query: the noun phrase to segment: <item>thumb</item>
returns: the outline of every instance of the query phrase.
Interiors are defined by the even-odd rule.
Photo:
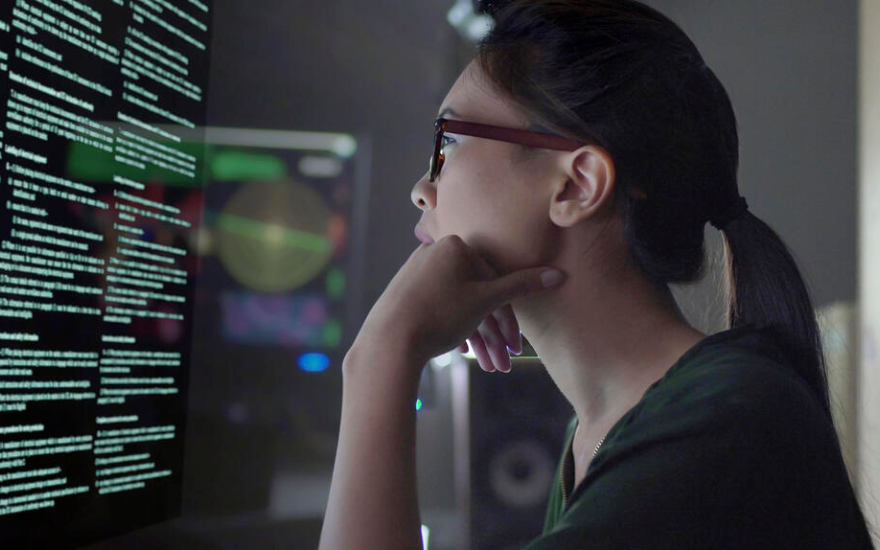
[[[539,267],[520,270],[501,277],[487,284],[489,300],[493,309],[520,297],[539,292],[545,289],[557,286],[565,280],[565,275],[557,269],[545,267]]]

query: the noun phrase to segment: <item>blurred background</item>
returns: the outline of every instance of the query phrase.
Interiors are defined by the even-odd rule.
[[[341,390],[340,363],[365,314],[418,243],[411,233],[421,213],[410,201],[410,189],[427,169],[434,117],[446,92],[471,58],[486,23],[473,13],[471,0],[372,1],[334,0],[264,1],[224,0],[214,3],[206,136],[209,152],[203,229],[194,246],[200,254],[186,440],[181,517],[87,547],[91,550],[316,548],[329,490],[339,419]],[[833,399],[850,472],[856,478],[856,370],[859,330],[857,273],[859,40],[860,6],[856,1],[645,0],[677,22],[692,39],[729,92],[738,118],[741,154],[739,185],[753,212],[778,232],[796,256],[822,320],[832,372]],[[517,548],[540,532],[547,496],[569,410],[536,359],[518,359],[512,375],[503,379],[479,371],[472,359],[455,354],[437,358],[426,368],[420,391],[417,465],[421,511],[431,549]],[[708,334],[725,329],[717,258],[721,235],[707,224],[707,248],[714,267],[702,283],[672,289],[693,326]],[[303,246],[303,234],[323,234],[312,246]],[[875,2],[868,1],[875,27],[880,28]]]

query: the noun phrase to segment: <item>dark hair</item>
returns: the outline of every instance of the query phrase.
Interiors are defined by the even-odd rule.
[[[616,179],[614,202],[623,211],[625,239],[637,271],[656,285],[693,282],[705,276],[704,224],[719,217],[737,201],[738,139],[736,118],[728,93],[687,35],[668,17],[635,0],[497,0],[481,6],[496,21],[487,36],[479,42],[476,61],[491,83],[543,126],[559,134],[606,149],[615,161]],[[723,228],[728,313],[726,318],[731,328],[750,323],[767,328],[784,354],[788,365],[804,379],[833,425],[823,347],[811,298],[791,252],[772,228],[747,210]],[[637,189],[647,194],[646,200],[630,197],[626,190]]]
[[[544,126],[568,137],[603,147],[614,158],[616,178],[614,202],[623,209],[626,241],[637,270],[654,284],[695,282],[705,276],[704,224],[719,215],[737,200],[738,141],[736,119],[727,92],[684,32],[664,15],[634,0],[511,0],[494,9],[495,26],[478,45],[477,61],[491,82]],[[728,320],[730,328],[753,322],[774,332],[792,366],[811,388],[832,421],[824,357],[815,314],[808,291],[791,254],[776,232],[748,211],[724,227],[728,299]],[[628,196],[627,188],[639,189],[648,195],[644,201]]]

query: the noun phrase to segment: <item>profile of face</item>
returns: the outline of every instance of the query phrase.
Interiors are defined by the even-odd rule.
[[[455,234],[480,253],[499,274],[539,265],[552,265],[560,251],[561,228],[573,226],[598,209],[597,199],[604,203],[613,181],[613,164],[608,154],[589,145],[574,152],[533,149],[523,156],[521,146],[512,143],[446,132],[443,143],[444,163],[435,181],[431,183],[427,173],[413,186],[411,200],[423,213],[418,226],[429,234],[435,242],[446,235]],[[446,118],[527,130],[531,121],[514,103],[494,90],[475,60],[463,70],[442,103],[439,111]]]

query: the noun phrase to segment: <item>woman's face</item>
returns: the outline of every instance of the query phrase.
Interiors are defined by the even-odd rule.
[[[456,234],[483,255],[499,274],[537,265],[554,255],[550,249],[553,225],[548,215],[552,192],[546,180],[554,176],[552,151],[536,150],[526,160],[516,159],[517,145],[505,142],[450,133],[446,133],[443,146],[445,161],[438,177],[431,183],[427,172],[415,185],[411,194],[412,202],[424,212],[418,225],[436,242],[445,235]],[[529,121],[492,89],[475,62],[471,62],[458,78],[441,105],[440,112],[452,109],[443,117],[506,127],[527,129]]]

